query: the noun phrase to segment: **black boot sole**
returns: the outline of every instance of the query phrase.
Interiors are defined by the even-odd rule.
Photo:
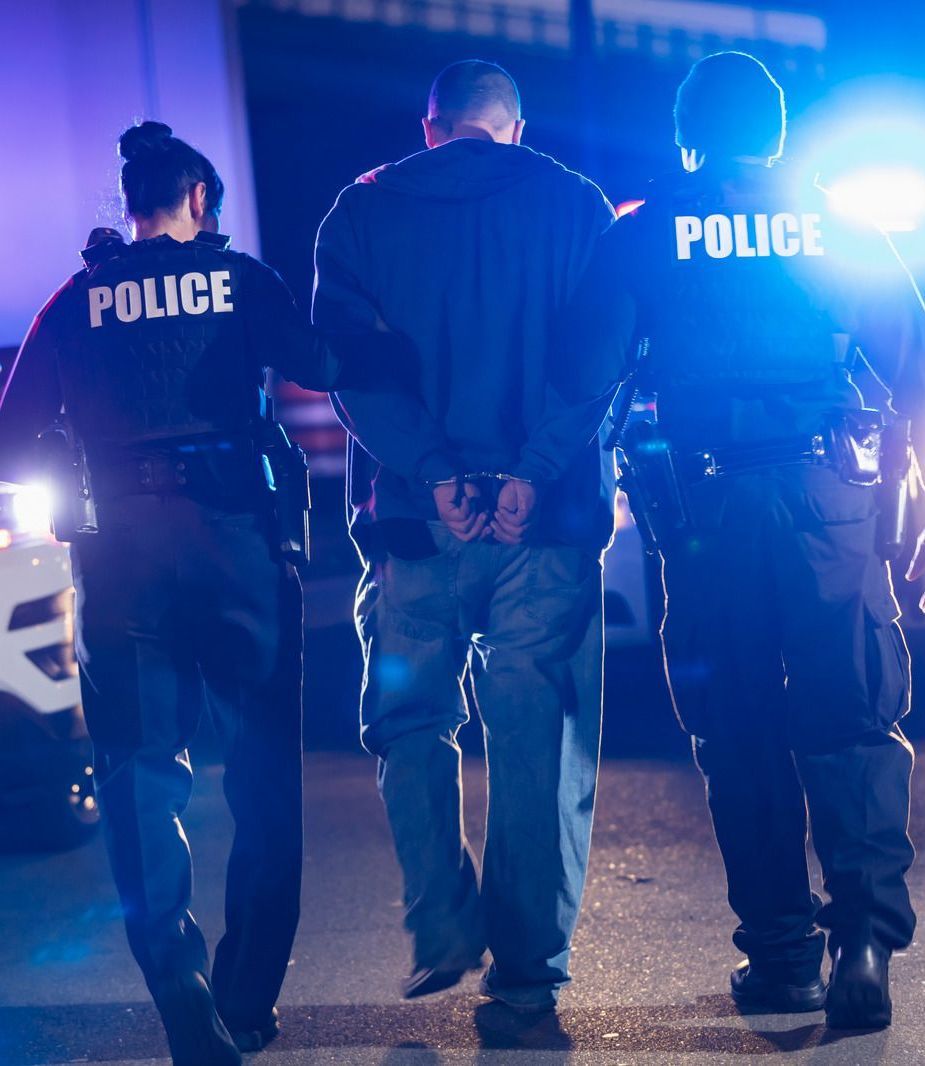
[[[827,1026],[832,1029],[851,1030],[881,1030],[889,1026],[892,1020],[892,1005],[889,992],[888,955],[871,944],[861,944],[847,950],[840,947],[833,955],[833,966],[826,1006]]]
[[[780,998],[754,999],[733,994],[733,999],[741,1012],[755,1014],[796,1013],[810,1013],[822,1011],[825,1007],[824,989],[822,995],[809,997],[805,999]]]
[[[855,988],[850,996],[839,994],[837,989],[834,998],[830,990],[829,1001],[826,1005],[826,1023],[828,1028],[844,1030],[880,1030],[890,1026],[892,1019],[892,1005],[885,1001],[882,992],[879,988]]]
[[[744,1013],[758,1014],[765,1013],[808,1013],[821,1011],[825,1008],[827,1000],[825,983],[820,979],[807,986],[789,985],[777,985],[763,988],[760,993],[737,990],[734,986],[730,989],[732,997],[738,1008]]]

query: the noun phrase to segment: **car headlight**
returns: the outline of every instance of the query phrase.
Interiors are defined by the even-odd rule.
[[[34,540],[50,537],[50,500],[47,490],[40,486],[8,486],[0,495],[0,549],[8,548],[19,540]]]

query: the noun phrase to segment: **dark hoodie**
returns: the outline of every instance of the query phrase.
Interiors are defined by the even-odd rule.
[[[568,306],[600,236],[613,221],[612,209],[597,186],[530,148],[461,138],[410,157],[377,173],[375,183],[346,187],[321,226],[316,247],[315,322],[328,327],[380,324],[410,341],[412,371],[391,391],[344,391],[336,394],[335,406],[350,435],[351,529],[362,551],[369,524],[397,519],[436,519],[430,482],[476,471],[509,474],[542,484],[544,501],[537,534],[543,542],[579,544],[597,553],[608,541],[612,526],[612,486],[596,435],[609,404],[629,323],[621,319],[614,328],[574,329]]]

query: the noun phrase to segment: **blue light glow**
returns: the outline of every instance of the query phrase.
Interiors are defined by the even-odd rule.
[[[870,222],[889,233],[912,232],[919,228],[925,216],[925,172],[907,167],[868,167],[847,173],[832,183],[828,190],[830,202],[834,209],[849,217]]]

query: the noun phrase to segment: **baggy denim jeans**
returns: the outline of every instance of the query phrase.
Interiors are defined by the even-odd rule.
[[[356,621],[366,659],[361,716],[363,745],[379,758],[379,783],[404,877],[405,924],[414,942],[414,965],[450,970],[474,965],[487,943],[494,960],[484,982],[493,996],[519,1006],[552,1006],[569,977],[568,958],[586,876],[600,747],[603,644],[601,562],[576,547],[462,543],[439,523],[431,523],[438,554],[409,561],[391,556],[367,566],[357,592]],[[481,885],[463,827],[461,761],[456,732],[468,719],[467,672],[483,726],[489,782],[489,801]]]

